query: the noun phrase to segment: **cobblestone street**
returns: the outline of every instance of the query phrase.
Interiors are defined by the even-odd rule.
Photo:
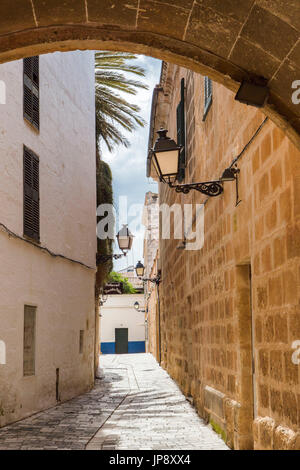
[[[171,378],[157,363],[150,354],[132,354],[128,355],[101,355],[101,370],[103,377],[97,380],[92,391],[55,407],[13,424],[0,429],[0,449],[64,449],[111,450],[115,449],[156,450],[189,450],[193,449],[206,450],[219,449],[229,449],[213,430],[202,421]]]

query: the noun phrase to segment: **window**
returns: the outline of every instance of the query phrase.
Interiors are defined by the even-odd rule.
[[[23,198],[23,221],[24,235],[28,236],[36,241],[39,241],[40,235],[40,225],[39,202],[39,158],[30,150],[24,146],[23,161],[23,189],[24,193]]]
[[[186,145],[185,138],[185,129],[186,125],[185,120],[185,82],[183,77],[181,83],[181,98],[177,108],[176,117],[177,115],[177,144],[183,147],[180,154],[179,171],[177,179],[180,182],[184,180],[185,174],[185,143]]]
[[[23,376],[30,376],[35,375],[35,341],[36,319],[36,307],[25,305],[24,308],[24,330],[23,353]]]
[[[23,82],[24,86],[23,97],[23,106],[24,118],[28,120],[36,129],[39,129],[39,59],[38,55],[33,57],[25,58],[23,61]]]
[[[2,340],[0,340],[0,364],[2,365],[6,364],[6,346],[4,341]]]
[[[206,77],[204,77],[204,108],[203,119],[201,120],[205,121],[206,117],[212,103],[212,81],[210,78]]]
[[[84,337],[84,330],[80,330],[79,343],[79,352],[80,354],[83,353]]]

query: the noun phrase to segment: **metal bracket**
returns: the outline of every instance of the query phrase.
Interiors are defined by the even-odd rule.
[[[126,256],[126,253],[118,254],[101,254],[97,253],[96,256],[96,265],[103,264],[113,259],[119,259],[123,256]]]
[[[192,183],[175,185],[172,183],[168,183],[169,187],[174,188],[176,192],[180,193],[187,194],[192,190],[196,190],[208,196],[213,197],[218,196],[223,193],[223,185],[221,181],[212,181],[208,182]]]
[[[162,280],[160,276],[158,276],[154,278],[138,278],[144,282],[148,282],[148,281],[157,284],[155,285],[159,285],[159,284]]]

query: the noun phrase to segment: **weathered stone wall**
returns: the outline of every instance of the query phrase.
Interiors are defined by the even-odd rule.
[[[146,351],[151,353],[159,363],[161,359],[160,348],[160,315],[159,304],[160,300],[159,295],[159,286],[150,282],[146,284],[145,294],[147,309],[146,317],[147,321],[147,330],[146,347]],[[158,261],[159,253],[157,250],[155,258],[152,261],[151,265],[152,267],[149,274],[151,278],[157,277],[158,271]]]
[[[300,68],[299,63],[300,4],[294,0],[254,0],[232,1],[208,0],[162,0],[158,2],[150,0],[121,0],[114,2],[107,0],[74,0],[70,2],[26,0],[18,0],[16,8],[12,8],[10,0],[2,0],[0,6],[0,63],[24,57],[57,51],[67,51],[79,49],[130,51],[155,57],[190,68],[199,73],[205,74],[234,91],[238,90],[238,84],[244,80],[267,84],[271,95],[264,111],[290,135],[300,149],[300,111],[297,102],[292,101],[292,84],[299,79]]]
[[[159,210],[158,193],[146,192],[143,214],[143,224],[145,228],[144,241],[144,247],[143,254],[145,270],[144,277],[152,279],[156,277],[158,273],[158,259],[159,237]],[[146,351],[152,353],[157,360],[160,361],[159,340],[159,293],[157,285],[149,281],[144,284],[144,294],[147,307],[146,316],[147,326],[146,347]],[[160,109],[163,111],[164,106]]]
[[[144,277],[149,278],[151,269],[156,256],[159,243],[159,213],[158,194],[150,192],[146,192],[143,213],[142,222],[145,228],[144,241],[144,247],[143,251],[144,263],[145,268]]]
[[[204,246],[200,251],[177,250],[180,240],[160,240],[160,260],[162,271],[161,296],[162,364],[179,384],[186,394],[192,396],[199,413],[210,421],[233,448],[299,448],[299,437],[296,443],[300,422],[300,366],[292,362],[292,342],[300,339],[300,313],[299,309],[300,285],[299,259],[300,255],[299,233],[300,221],[299,185],[300,179],[300,153],[282,132],[268,120],[238,161],[240,203],[236,206],[235,182],[224,183],[224,194],[207,200],[204,211],[205,229]],[[182,68],[170,66],[169,74],[175,79],[173,93],[167,98],[170,103],[167,126],[171,137],[176,138],[176,108],[179,101],[180,78],[186,78],[187,144],[187,165],[185,182],[216,180],[244,147],[264,120],[262,112],[235,102],[233,94],[222,86],[213,83],[213,102],[204,122],[202,121],[204,105],[204,78]],[[194,191],[185,196],[160,183],[160,203],[202,203],[206,197]],[[167,100],[162,92],[158,100]],[[160,121],[156,115],[155,125]]]
[[[40,57],[40,132],[34,129],[23,119],[23,62],[19,61],[0,66],[0,78],[6,82],[6,105],[1,105],[0,160],[0,222],[19,237],[10,236],[1,224],[0,237],[0,339],[6,344],[6,364],[0,364],[0,426],[19,419],[56,404],[56,369],[59,369],[58,395],[62,401],[84,392],[93,386],[94,378],[95,310],[96,199],[94,81],[94,54],[89,51],[63,54],[59,53]],[[40,244],[30,245],[23,238],[23,143],[39,155],[40,215]],[[36,306],[35,375],[23,376],[24,305]],[[54,257],[38,248],[45,247],[53,252],[85,264],[81,265],[60,257]],[[80,329],[84,332],[82,353],[79,349]]]

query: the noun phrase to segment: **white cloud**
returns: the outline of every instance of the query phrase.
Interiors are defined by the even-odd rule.
[[[153,181],[146,178],[146,163],[148,146],[149,124],[153,89],[159,81],[161,66],[161,61],[145,56],[139,56],[135,63],[142,66],[146,69],[146,80],[149,90],[139,90],[136,96],[126,96],[129,101],[138,104],[141,109],[140,113],[147,123],[144,128],[139,128],[132,133],[125,133],[131,145],[128,149],[120,146],[111,154],[104,147],[102,150],[102,158],[109,163],[113,176],[113,182],[114,196],[116,207],[119,196],[128,196],[128,204],[143,204],[146,191],[157,191],[157,186]],[[134,239],[132,251],[126,257],[116,261],[114,267],[117,271],[129,265],[134,264],[143,257],[143,240],[137,237]],[[115,245],[115,253],[118,249]]]

